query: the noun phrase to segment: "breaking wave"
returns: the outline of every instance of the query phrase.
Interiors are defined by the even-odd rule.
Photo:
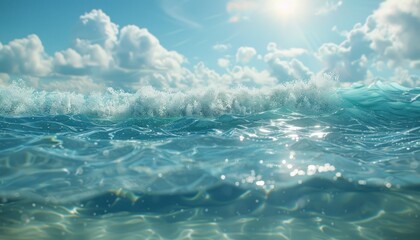
[[[194,89],[184,92],[160,91],[147,86],[133,93],[108,88],[104,93],[96,92],[86,95],[72,92],[58,91],[41,91],[15,83],[11,85],[0,88],[0,115],[49,115],[72,114],[87,114],[102,117],[164,117],[187,116],[218,116],[224,114],[249,114],[281,108],[296,110],[309,110],[318,111],[336,108],[338,100],[336,89],[311,82],[294,82],[280,85],[271,89],[250,89],[246,88],[224,89],[209,88],[205,89]]]
[[[250,114],[279,109],[317,113],[352,106],[381,111],[388,111],[395,114],[415,113],[420,106],[420,88],[409,89],[395,84],[386,84],[378,82],[370,86],[357,85],[347,88],[335,88],[333,83],[323,83],[296,81],[297,82],[286,83],[270,89],[260,89],[238,88],[231,89],[223,88],[192,89],[186,92],[162,91],[147,87],[142,88],[133,93],[108,88],[105,92],[96,92],[86,95],[78,93],[62,91],[42,91],[16,83],[6,86],[0,87],[0,114],[10,116],[84,114],[100,117],[167,117],[194,116],[215,117],[225,114]]]

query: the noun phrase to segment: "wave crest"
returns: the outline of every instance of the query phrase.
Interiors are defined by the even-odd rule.
[[[227,88],[215,89],[217,88],[193,89],[184,92],[160,91],[147,86],[134,93],[130,93],[109,88],[104,93],[96,92],[86,95],[72,92],[58,91],[41,91],[16,83],[0,88],[0,115],[50,115],[73,114],[89,114],[102,117],[152,117],[156,116],[163,117],[186,116],[217,116],[225,114],[251,114],[281,108],[285,108],[296,111],[321,111],[335,108],[338,101],[335,88],[319,85],[314,81],[305,82],[301,81],[286,83],[270,89],[251,89],[242,87],[231,89]]]

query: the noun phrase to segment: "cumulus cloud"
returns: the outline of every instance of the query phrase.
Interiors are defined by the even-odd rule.
[[[257,53],[255,49],[251,47],[239,47],[236,54],[236,62],[239,63],[245,64],[252,60],[252,59]]]
[[[193,74],[182,66],[185,60],[182,55],[174,51],[170,51],[163,47],[157,38],[146,29],[132,25],[124,26],[120,30],[102,10],[93,10],[80,17],[81,27],[73,48],[55,52],[52,57],[45,53],[40,39],[35,35],[31,35],[26,38],[15,40],[6,45],[0,44],[0,71],[2,75],[2,82],[8,79],[8,75],[18,74],[32,81],[30,84],[47,88],[56,87],[60,85],[72,89],[77,89],[77,82],[86,87],[99,87],[112,86],[116,88],[135,89],[142,86],[149,85],[160,89],[189,87],[194,79],[188,75]],[[33,77],[44,77],[37,80]]]
[[[80,75],[93,74],[94,72],[106,70],[106,69],[110,68],[113,61],[113,56],[105,49],[101,46],[97,44],[87,44],[84,42],[77,41],[77,50],[70,48],[63,51],[56,52],[54,55],[54,68],[55,72],[59,74],[70,75]]]
[[[420,85],[420,77],[416,75],[412,74],[411,74],[405,69],[399,67],[399,68],[396,69],[393,77],[391,77],[391,80],[400,84],[403,86],[410,87],[416,87]]]
[[[192,83],[196,79],[200,79],[201,84],[206,85],[210,85],[214,84],[217,85],[221,83],[222,81],[222,76],[215,71],[207,67],[203,62],[200,62],[194,66],[193,69],[193,75],[189,76],[193,79]]]
[[[272,76],[276,78],[279,82],[294,80],[306,80],[311,78],[314,73],[301,62],[295,58],[307,53],[307,50],[301,48],[279,49],[276,43],[270,42],[267,46],[267,52],[262,59],[267,63]]]
[[[184,56],[174,51],[170,51],[163,47],[157,38],[146,29],[131,25],[125,26],[120,30],[117,24],[112,23],[110,17],[100,10],[93,10],[80,16],[81,26],[74,47],[59,51],[50,56],[46,53],[40,39],[35,35],[30,35],[26,38],[13,40],[7,45],[0,44],[0,74],[18,74],[31,79],[36,76],[44,78],[35,84],[44,86],[57,84],[56,78],[62,81],[66,79],[74,84],[79,78],[81,85],[90,82],[89,86],[104,86],[104,84],[118,88],[131,88],[146,84],[159,88],[168,88],[180,85],[189,85],[181,79],[187,70],[183,68]]]
[[[179,54],[175,52],[166,50],[163,46],[160,45],[159,40],[146,29],[142,29],[133,25],[129,25],[122,28],[116,48],[116,59],[119,66],[128,69],[163,69],[171,69],[169,70],[180,68],[180,66],[183,62],[183,57]]]
[[[45,51],[42,43],[38,36],[32,34],[25,38],[20,39],[16,39],[12,41],[5,45],[0,44],[0,72],[8,74],[25,74],[35,76],[44,76],[50,73],[52,66],[52,61],[51,57],[47,55]]]
[[[328,72],[332,72],[338,75],[341,81],[348,82],[364,81],[368,73],[369,64],[368,63],[368,58],[373,52],[370,46],[371,42],[365,34],[367,29],[365,25],[358,24],[346,35],[346,39],[341,44],[327,43],[323,44],[319,49],[317,55],[325,65],[324,71]]]
[[[418,43],[419,39],[420,19],[420,0],[407,0],[403,1],[393,0],[389,0],[382,3],[372,16],[368,18],[366,24],[369,28],[369,30],[366,34],[372,41],[371,46],[375,51],[379,53],[393,65],[397,64],[402,61],[413,62],[420,60],[420,46]],[[418,66],[418,64],[413,63],[412,66]]]
[[[341,5],[342,7],[343,1],[339,0],[341,1],[327,1],[324,6],[320,7],[316,12],[315,15],[324,15],[329,13],[332,12],[336,11]]]
[[[235,87],[243,87],[254,88],[271,87],[275,86],[279,82],[266,70],[257,70],[256,68],[247,66],[233,66],[232,68],[226,69],[226,73],[220,74],[208,67],[202,62],[200,62],[193,67],[192,71],[187,71],[184,76],[188,77],[189,88],[194,87],[199,87],[222,88],[226,87],[230,88]]]
[[[258,55],[258,58],[266,63],[267,70],[260,70],[246,65],[257,56],[257,52],[254,48],[245,46],[238,48],[235,56],[224,56],[217,60],[217,65],[226,70],[221,75],[201,62],[188,69],[184,66],[187,61],[180,53],[166,49],[154,35],[146,29],[132,25],[118,27],[102,10],[93,10],[80,16],[80,32],[76,35],[73,47],[48,55],[45,51],[41,40],[35,35],[5,43],[0,43],[0,82],[5,83],[14,75],[26,77],[32,81],[34,85],[52,88],[69,88],[82,91],[87,89],[111,87],[135,90],[146,85],[161,89],[173,88],[182,89],[209,86],[240,86],[255,87],[272,86],[281,82],[299,79],[311,79],[315,74],[298,58],[316,56],[324,65],[322,72],[331,72],[336,74],[340,80],[345,82],[362,81],[371,77],[370,68],[375,65],[378,71],[387,67],[392,67],[397,71],[392,79],[408,86],[417,86],[420,79],[405,68],[420,68],[420,47],[417,43],[420,26],[420,7],[419,0],[408,0],[401,2],[394,0],[387,0],[362,24],[357,24],[348,32],[343,33],[344,39],[341,43],[324,43],[314,54],[303,48],[294,48],[282,49],[275,43],[269,43],[265,54]],[[231,0],[228,9],[233,15],[237,13],[240,18],[246,18],[243,13],[255,7],[256,1],[246,0]],[[221,52],[227,51],[231,46],[223,44],[215,44],[212,49]]]
[[[384,62],[391,67],[417,67],[420,59],[420,47],[418,43],[418,29],[420,29],[420,0],[414,0],[398,1],[396,0],[388,0],[380,4],[382,5],[371,15],[369,16],[364,24],[357,23],[352,30],[346,33],[346,38],[341,44],[329,43],[323,44],[319,49],[317,55],[325,65],[324,71],[337,73],[341,81],[350,82],[366,80],[369,75],[369,69],[372,65],[377,66],[384,65],[380,62]]]
[[[217,61],[219,67],[224,68],[226,68],[230,66],[230,60],[225,58],[219,58]]]
[[[284,61],[278,58],[276,58],[269,61],[268,62],[269,67],[272,75],[273,76],[279,81],[282,82],[296,80],[306,80],[310,79],[313,74],[302,62],[296,59],[292,59],[291,61]]]
[[[23,39],[18,39],[4,45],[0,43],[0,82],[8,82],[10,75],[22,75],[31,80],[31,85],[47,89],[67,89],[84,92],[97,88],[111,87],[135,90],[145,86],[151,86],[157,89],[166,89],[170,88],[183,89],[194,87],[246,86],[253,87],[274,86],[278,81],[278,76],[274,76],[272,70],[258,70],[252,67],[244,66],[233,66],[228,56],[218,59],[218,65],[227,71],[222,75],[209,68],[203,63],[198,63],[190,70],[184,67],[185,58],[177,52],[168,50],[160,44],[159,40],[151,33],[147,29],[132,25],[120,27],[112,22],[108,16],[100,10],[93,10],[80,17],[81,29],[74,42],[74,46],[65,50],[54,52],[51,57],[46,53],[40,40],[35,34]],[[289,73],[295,78],[306,78],[310,73],[302,63],[295,59],[286,63]],[[241,65],[247,64],[256,56],[257,52],[254,48],[245,46],[238,49],[235,58],[236,62]],[[271,53],[274,60],[280,57],[292,57],[301,55],[305,50],[298,49],[280,50],[271,44]],[[214,45],[214,50],[227,50],[229,45]]]
[[[267,49],[268,53],[264,56],[264,60],[267,61],[277,58],[294,58],[298,57],[307,53],[307,50],[302,48],[278,49],[277,44],[273,42],[271,42],[267,45]]]
[[[78,35],[75,41],[75,49],[70,48],[66,50],[57,52],[54,55],[54,62],[55,72],[59,74],[70,75],[80,75],[91,74],[100,70],[111,68],[114,60],[113,53],[117,43],[119,31],[118,25],[112,23],[110,17],[106,15],[103,11],[94,9],[90,12],[85,14],[80,17],[81,25]]]
[[[8,74],[4,73],[0,73],[0,85],[6,85],[10,83],[10,76]]]
[[[32,84],[34,87],[41,88],[44,90],[53,91],[61,90],[62,91],[73,91],[79,93],[90,93],[97,90],[101,89],[105,89],[109,87],[103,82],[97,82],[93,81],[91,77],[87,75],[82,75],[78,76],[72,75],[55,75],[51,77],[48,77],[48,81],[38,81],[36,85]]]
[[[227,51],[230,47],[230,45],[224,44],[217,44],[213,46],[213,49],[216,51],[222,52]]]
[[[157,38],[146,29],[133,25],[129,25],[122,27],[120,31],[117,25],[111,22],[110,18],[100,10],[92,10],[91,12],[84,15],[80,18],[86,27],[91,26],[98,29],[95,33],[102,41],[95,41],[94,38],[78,38],[76,42],[76,49],[82,56],[84,68],[88,69],[90,74],[99,74],[98,78],[105,80],[117,87],[122,87],[126,88],[133,86],[144,84],[149,84],[159,88],[163,88],[170,87],[179,78],[183,71],[182,66],[184,60],[183,56],[174,51],[169,51],[162,46]]]
[[[268,87],[275,86],[277,82],[275,78],[273,78],[269,72],[265,70],[259,71],[256,68],[247,66],[235,66],[229,73],[224,75],[224,79],[230,83],[230,86],[243,86],[251,88],[255,88]]]
[[[80,39],[92,43],[96,43],[106,48],[110,48],[114,45],[117,40],[118,30],[118,25],[112,23],[110,17],[103,12],[102,10],[98,10],[94,9],[88,13],[86,13],[80,17],[81,24],[83,26],[79,34]]]
[[[85,66],[84,60],[82,56],[76,51],[73,49],[69,48],[69,49],[55,53],[54,57],[55,67],[56,72],[64,74],[73,75],[80,75],[87,74],[87,69]]]

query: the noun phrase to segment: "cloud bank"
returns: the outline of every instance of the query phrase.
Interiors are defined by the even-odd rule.
[[[408,0],[404,1],[392,0],[387,0],[381,4],[377,10],[371,15],[367,19],[364,24],[358,23],[350,31],[345,34],[345,40],[339,44],[331,43],[326,43],[321,46],[316,54],[319,59],[323,62],[325,67],[324,71],[337,73],[342,81],[350,82],[363,81],[368,79],[371,74],[370,69],[375,66],[385,65],[390,69],[397,68],[420,69],[420,46],[418,43],[420,24],[420,0]],[[418,86],[420,82],[414,80],[410,81],[400,81],[400,83],[410,86]],[[403,73],[400,71],[395,71],[395,73]],[[406,79],[406,77],[400,77]]]
[[[30,35],[25,38],[14,40],[5,45],[0,45],[0,72],[8,74],[16,74],[34,77],[50,77],[44,81],[45,86],[49,84],[56,85],[53,79],[79,79],[81,83],[88,81],[91,86],[107,85],[119,88],[131,88],[136,85],[149,85],[160,88],[182,85],[181,78],[185,71],[182,66],[185,60],[182,55],[174,51],[169,51],[160,44],[159,40],[146,29],[131,25],[125,26],[120,29],[103,11],[94,9],[80,17],[81,25],[79,35],[75,40],[75,47],[54,53],[53,57],[45,53],[41,40],[35,35]]]
[[[37,35],[30,35],[25,38],[14,40],[4,45],[0,43],[0,69],[2,82],[6,82],[13,76],[21,76],[31,85],[46,89],[62,89],[80,91],[88,91],[105,88],[110,86],[118,89],[133,90],[146,86],[150,86],[156,89],[176,89],[180,90],[197,87],[220,86],[238,86],[257,87],[272,86],[280,82],[301,77],[307,78],[308,74],[305,66],[295,59],[291,62],[270,62],[270,70],[258,70],[253,67],[247,66],[255,57],[258,51],[251,47],[239,47],[235,56],[236,65],[232,65],[229,55],[218,59],[217,64],[227,72],[220,74],[201,62],[189,69],[184,66],[187,61],[184,56],[175,51],[171,51],[162,46],[157,38],[146,29],[133,25],[129,25],[121,27],[111,21],[110,17],[101,10],[95,9],[80,16],[81,28],[77,36],[73,47],[57,52],[50,56],[44,50],[44,46]],[[271,48],[265,58],[295,57],[306,52],[300,49],[282,50]],[[216,44],[212,48],[220,52],[225,52],[230,49],[230,45]],[[284,64],[286,69],[281,75],[278,69]]]
[[[404,1],[386,0],[362,23],[357,23],[350,31],[343,33],[344,40],[339,43],[326,42],[313,52],[303,48],[282,48],[273,42],[268,43],[265,50],[258,49],[248,46],[240,46],[234,53],[230,44],[216,44],[211,48],[220,54],[216,62],[222,72],[215,71],[201,62],[191,66],[185,56],[162,46],[158,38],[146,29],[135,25],[119,26],[111,21],[110,17],[101,10],[95,9],[80,16],[80,29],[72,47],[50,54],[46,53],[41,39],[35,34],[5,43],[0,43],[0,84],[9,84],[12,79],[22,78],[30,85],[48,90],[55,89],[62,89],[78,91],[88,91],[113,87],[117,89],[134,90],[147,86],[162,90],[174,89],[181,90],[202,87],[244,87],[257,88],[275,86],[282,83],[299,79],[307,80],[324,73],[332,73],[337,76],[341,82],[366,82],[373,79],[373,71],[379,71],[383,68],[394,75],[390,79],[407,86],[420,86],[419,77],[410,72],[420,69],[420,45],[417,44],[420,26],[420,0],[408,0]],[[235,0],[228,3],[229,11],[241,13],[250,9],[253,5],[247,0]],[[305,65],[304,58],[311,58],[324,68],[314,70]]]

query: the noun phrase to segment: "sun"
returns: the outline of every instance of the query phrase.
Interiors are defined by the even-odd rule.
[[[267,0],[267,4],[266,8],[270,14],[275,16],[277,18],[293,18],[299,15],[300,7],[297,0],[269,0],[268,2]]]

